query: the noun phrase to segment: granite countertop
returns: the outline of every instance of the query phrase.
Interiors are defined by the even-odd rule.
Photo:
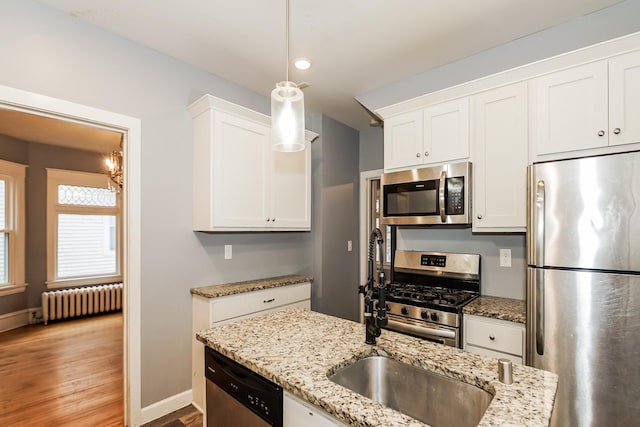
[[[463,314],[467,314],[497,319],[526,324],[526,302],[522,300],[508,298],[489,296],[480,296],[463,307]]]
[[[191,288],[191,295],[198,295],[207,298],[215,298],[266,289],[314,281],[311,277],[299,275],[288,275],[262,279],[222,284],[212,285],[201,287]]]
[[[548,426],[557,386],[557,378],[555,374],[520,365],[513,365],[514,384],[507,386],[499,382],[497,376],[497,360],[390,331],[383,330],[375,346],[364,344],[365,330],[362,324],[302,309],[289,309],[215,327],[197,333],[198,340],[278,384],[294,395],[322,409],[347,425],[368,427],[379,426],[426,426],[423,423],[329,381],[327,375],[368,355],[383,355],[478,386],[495,396],[478,426],[486,427],[506,425],[531,426]]]

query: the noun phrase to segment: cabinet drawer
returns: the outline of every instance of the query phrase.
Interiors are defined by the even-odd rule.
[[[515,364],[524,365],[522,357],[487,349],[482,347],[478,347],[471,345],[467,345],[465,348],[466,351],[477,354],[498,359],[502,358],[506,358],[510,360]]]
[[[518,356],[522,356],[523,352],[523,327],[512,323],[474,317],[465,317],[465,332],[465,342],[469,345],[477,346],[500,352],[512,354]]]
[[[301,301],[310,299],[310,284],[309,282],[262,290],[236,295],[232,295],[214,299],[211,303],[211,314],[210,323],[218,322],[252,313],[268,310],[285,305]]]

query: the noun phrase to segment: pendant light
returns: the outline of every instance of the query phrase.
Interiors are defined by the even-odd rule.
[[[271,93],[272,141],[272,147],[273,151],[292,152],[301,151],[305,149],[304,97],[303,92],[294,82],[289,81],[289,0],[286,1],[286,80],[278,83]]]

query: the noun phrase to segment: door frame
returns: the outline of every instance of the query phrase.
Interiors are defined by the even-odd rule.
[[[359,204],[360,210],[359,214],[360,222],[360,242],[364,242],[360,247],[360,284],[365,283],[367,279],[367,268],[368,244],[367,225],[370,220],[370,211],[369,207],[370,203],[369,197],[371,193],[371,181],[375,179],[379,179],[384,171],[381,169],[365,171],[360,172],[360,187]],[[364,305],[363,296],[360,294],[360,322],[364,324]]]
[[[126,426],[139,426],[141,421],[141,239],[141,123],[140,119],[18,89],[0,85],[0,108],[12,110],[118,132],[124,134],[123,152],[124,162],[124,177],[126,184],[123,190],[123,233],[124,239],[123,252],[123,279],[124,283],[123,328],[124,339],[123,347],[124,421]]]

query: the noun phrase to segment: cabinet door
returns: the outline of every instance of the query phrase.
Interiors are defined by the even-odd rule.
[[[214,127],[214,149],[213,198],[213,221],[215,227],[265,227],[269,205],[268,196],[270,169],[269,161],[270,139],[270,128],[265,125],[222,112],[215,112]]]
[[[526,223],[526,173],[528,146],[527,83],[519,83],[478,94],[473,97],[472,154],[474,172],[473,191],[474,212],[473,231],[525,231]]]
[[[465,159],[469,157],[469,98],[463,98],[428,107],[424,111],[424,135],[423,154],[425,163],[433,163]]]
[[[600,61],[589,64],[546,75],[533,80],[535,101],[533,132],[534,155],[541,155],[608,146],[608,108],[607,61]]]
[[[271,152],[271,195],[270,224],[272,228],[278,228],[310,230],[311,170],[311,150],[310,143],[306,141],[306,150],[292,153]]]
[[[384,166],[385,170],[420,165],[423,161],[423,114],[421,110],[407,113],[385,120],[384,125]]]
[[[629,54],[614,57],[609,62],[609,145],[617,145],[640,142],[640,52],[634,52]]]
[[[308,403],[301,400],[285,391],[283,398],[283,427],[332,427],[345,426],[341,422],[322,412]]]

